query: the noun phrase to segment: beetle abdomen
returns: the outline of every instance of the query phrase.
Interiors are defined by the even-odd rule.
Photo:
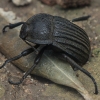
[[[54,23],[54,30],[53,34],[54,38],[53,38],[54,40],[53,45],[59,48],[65,52],[66,52],[68,56],[72,58],[72,59],[78,63],[83,64],[85,64],[87,61],[89,57],[90,53],[90,44],[89,39],[85,31],[76,25],[65,19],[60,17],[55,16],[53,21]]]

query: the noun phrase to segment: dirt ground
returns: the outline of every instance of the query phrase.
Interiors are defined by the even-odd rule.
[[[70,20],[77,17],[85,15],[91,15],[91,17],[88,21],[75,23],[81,27],[86,31],[89,36],[91,42],[92,54],[92,60],[93,61],[89,62],[95,65],[91,67],[86,65],[86,66],[83,67],[86,68],[95,78],[97,82],[99,89],[99,93],[100,91],[100,70],[99,66],[100,64],[99,59],[100,61],[100,55],[98,58],[98,55],[100,51],[100,10],[100,0],[91,0],[91,6],[87,7],[79,8],[75,8],[63,9],[59,6],[55,6],[51,7],[43,4],[37,0],[33,0],[33,2],[29,5],[22,7],[18,7],[12,4],[11,0],[1,0],[0,3],[0,8],[2,8],[6,11],[12,11],[17,14],[16,15],[16,16],[21,17],[24,22],[26,20],[30,17],[35,14],[40,13],[48,13],[53,15],[57,15],[68,19]],[[10,73],[15,73],[20,75],[21,77],[22,73],[21,71],[20,71],[11,64],[6,65],[7,69],[1,69],[0,72],[0,77],[1,75],[0,81],[1,79],[0,85],[0,89],[1,87],[3,91],[0,95],[0,100],[41,100],[73,100],[75,99],[73,98],[78,98],[74,100],[83,100],[84,100],[80,94],[75,90],[71,88],[67,87],[66,90],[64,86],[60,86],[46,79],[40,78],[42,77],[33,76],[32,78],[30,77],[27,78],[25,82],[26,83],[19,86],[14,86],[9,84],[7,80],[10,75]],[[79,79],[90,93],[92,95],[93,95],[94,100],[100,100],[100,92],[98,95],[94,95],[93,93],[94,87],[90,85],[89,80],[81,72],[77,72],[79,75]],[[0,65],[7,59],[3,56],[5,55],[0,54]],[[68,94],[70,94],[68,98],[65,98],[66,94],[68,97]],[[50,89],[52,89],[53,92],[51,93]],[[82,80],[84,79],[87,79],[86,81]],[[97,69],[96,67],[97,64]],[[89,90],[88,88],[89,86]],[[56,90],[57,88],[57,92]],[[63,92],[63,96],[62,94]],[[97,60],[99,61],[96,61]]]

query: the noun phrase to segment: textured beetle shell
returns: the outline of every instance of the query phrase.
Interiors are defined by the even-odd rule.
[[[85,31],[81,28],[74,24],[68,20],[60,17],[55,16],[53,20],[54,26],[54,30],[53,34],[54,40],[53,45],[56,46],[67,53],[68,56],[78,63],[83,65],[84,64],[86,63],[89,57],[91,49],[90,51],[90,42],[88,37]]]
[[[30,27],[31,32],[30,30],[31,35],[35,33],[35,37],[36,35],[37,40],[33,38],[32,38],[31,42],[41,44],[43,43],[47,44],[51,44],[55,47],[56,47],[67,54],[68,56],[78,63],[82,65],[86,63],[89,57],[91,49],[90,51],[90,42],[88,37],[85,31],[81,28],[74,24],[68,20],[57,16],[53,16],[48,14],[38,14],[34,16],[29,19],[28,20],[26,23],[30,24],[29,29]],[[34,29],[34,26],[35,28],[37,24],[38,25],[37,29]],[[46,39],[49,41],[45,42],[45,40]],[[42,38],[41,31],[43,35],[43,36]],[[39,40],[38,40],[39,38],[41,39]],[[39,24],[40,22],[40,26]],[[46,33],[47,31],[47,35]],[[45,26],[47,27],[44,27]],[[40,33],[40,36],[39,35]]]

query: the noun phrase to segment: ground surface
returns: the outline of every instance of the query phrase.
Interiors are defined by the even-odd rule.
[[[84,66],[94,77],[96,79],[99,89],[99,93],[100,91],[100,55],[99,53],[100,49],[100,8],[100,0],[92,0],[91,5],[90,7],[79,8],[75,9],[62,9],[58,6],[50,7],[42,4],[38,1],[37,0],[33,0],[32,4],[24,7],[18,7],[14,6],[11,2],[8,2],[11,0],[1,0],[0,3],[0,7],[4,9],[6,11],[10,11],[10,10],[16,13],[16,16],[21,17],[24,21],[28,19],[31,16],[35,14],[45,12],[43,13],[48,13],[53,15],[57,15],[61,16],[70,20],[76,17],[83,16],[81,15],[86,15],[90,14],[91,16],[91,17],[88,21],[76,23],[86,31],[90,38],[91,43],[92,51],[94,51],[92,59],[89,63],[92,63],[93,66],[87,65]],[[39,77],[34,76],[33,79],[33,81],[29,82],[30,78],[29,77],[26,81],[26,84],[24,84],[20,86],[15,86],[9,85],[7,81],[9,74],[10,73],[19,72],[19,70],[14,67],[10,64],[6,65],[7,69],[4,69],[0,70],[0,80],[1,80],[0,84],[3,91],[0,95],[0,100],[41,100],[83,100],[83,99],[79,93],[75,90],[71,88],[66,88],[62,86],[56,85],[50,81]],[[93,85],[91,85],[92,82],[82,73],[78,72],[79,74],[79,79],[90,93],[92,95],[93,95],[94,100],[100,100],[100,92],[97,96],[93,94],[94,89]],[[0,55],[0,65],[5,61],[5,57],[1,54]],[[66,95],[68,95],[69,93],[69,97],[67,99]],[[82,79],[86,79],[85,81]],[[22,75],[21,72],[20,74]],[[99,56],[97,55],[99,54]],[[52,89],[52,93],[51,91]],[[62,94],[63,92],[63,96]]]

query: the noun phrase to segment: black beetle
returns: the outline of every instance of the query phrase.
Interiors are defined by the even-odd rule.
[[[23,51],[20,55],[17,56],[7,60],[5,62],[0,68],[4,67],[5,64],[18,59],[31,53],[34,51],[38,54],[37,55],[35,59],[34,64],[25,74],[21,79],[19,82],[12,82],[11,80],[7,80],[12,84],[17,85],[23,82],[23,81],[33,70],[39,62],[44,51],[45,50],[49,47],[54,51],[62,58],[68,62],[69,62],[72,67],[80,70],[84,73],[91,78],[94,83],[95,89],[95,94],[98,94],[98,90],[97,85],[94,78],[93,78],[89,72],[81,67],[83,65],[88,61],[91,49],[90,48],[90,42],[88,37],[85,31],[81,28],[74,24],[68,20],[57,16],[53,16],[48,14],[41,13],[33,16],[30,18],[25,22],[21,22],[13,24],[7,25],[3,28],[3,33],[4,33],[6,28],[8,27],[10,29],[14,28],[22,24],[23,24],[21,28],[20,34],[20,38],[24,40],[27,44],[31,46],[32,47],[28,49]],[[82,17],[71,20],[73,21],[77,21],[84,20],[89,18],[89,16],[84,16],[86,17]],[[29,43],[33,43],[37,45],[33,46]]]

